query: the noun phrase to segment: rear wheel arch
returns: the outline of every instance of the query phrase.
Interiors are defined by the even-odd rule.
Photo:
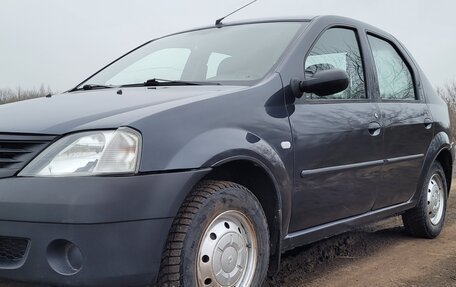
[[[449,188],[447,187],[445,171],[440,162],[436,160],[432,164],[426,175],[425,182],[426,183],[421,189],[420,198],[417,205],[412,209],[406,211],[402,216],[403,222],[407,233],[413,236],[422,238],[433,239],[437,237],[442,231],[444,224],[447,205],[447,200],[448,196],[447,191]]]
[[[452,149],[449,136],[446,132],[442,131],[436,134],[430,144],[427,150],[422,167],[422,169],[418,184],[417,185],[417,189],[414,195],[411,200],[416,203],[418,203],[421,192],[421,189],[423,185],[427,174],[433,163],[437,161],[441,164],[444,162],[443,166],[445,170],[445,174],[447,179],[447,185],[450,189],[452,166],[448,166],[448,160],[452,165],[453,159],[453,154],[451,150]]]
[[[443,168],[445,173],[447,183],[448,193],[450,192],[452,179],[453,167],[453,157],[451,151],[447,148],[443,148],[437,155],[435,159],[435,161],[439,162]]]

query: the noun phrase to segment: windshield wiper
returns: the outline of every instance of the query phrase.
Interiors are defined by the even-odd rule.
[[[125,87],[144,86],[176,86],[195,85],[221,85],[220,83],[214,82],[207,82],[191,81],[171,80],[170,80],[154,78],[148,80],[143,83],[131,84],[121,85],[121,87]]]
[[[85,90],[102,89],[114,88],[114,86],[105,85],[93,84],[86,84],[81,87],[78,87],[72,90],[73,91]]]

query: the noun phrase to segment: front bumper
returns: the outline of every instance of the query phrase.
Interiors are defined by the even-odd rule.
[[[185,197],[194,185],[206,174],[208,170],[125,177],[40,178],[12,178],[0,179],[0,238],[21,238],[29,240],[28,247],[23,259],[15,265],[3,265],[0,256],[0,278],[28,282],[70,286],[139,286],[155,282],[158,274],[161,256],[172,221]],[[66,272],[67,250],[63,247],[62,252],[56,252],[55,242],[70,242],[82,253],[80,271]]]
[[[23,265],[18,268],[12,268],[0,269],[0,278],[37,283],[44,283],[56,285],[77,286],[136,286],[145,285],[154,281],[158,273],[161,254],[172,219],[159,219],[121,223],[85,225],[35,223],[15,222],[0,222],[0,228],[2,236],[10,236],[30,239],[30,246]],[[51,243],[60,239],[68,240],[73,243],[81,250],[83,257],[82,269],[74,275],[65,274],[59,269],[55,270],[49,265],[49,261],[53,254],[48,251]],[[60,268],[67,268],[65,265]]]

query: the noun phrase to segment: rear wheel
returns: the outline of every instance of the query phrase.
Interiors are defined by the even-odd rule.
[[[261,206],[257,199],[248,189],[235,183],[220,181],[204,181],[195,187],[182,206],[172,226],[165,251],[163,255],[159,279],[159,286],[196,286],[200,287],[213,286],[261,286],[266,276],[269,259],[269,233],[265,215]]]
[[[432,239],[438,236],[441,232],[443,228],[445,218],[448,194],[448,188],[444,170],[440,163],[434,162],[428,173],[423,187],[419,204],[413,209],[408,211],[402,216],[405,228],[408,233],[414,236]]]

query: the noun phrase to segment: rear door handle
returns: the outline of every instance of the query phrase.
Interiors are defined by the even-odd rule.
[[[424,125],[426,129],[431,129],[433,125],[433,124],[432,120],[428,118],[427,117],[424,121]]]
[[[368,125],[368,131],[371,136],[379,136],[381,133],[382,126],[378,123],[377,122],[373,122]]]

